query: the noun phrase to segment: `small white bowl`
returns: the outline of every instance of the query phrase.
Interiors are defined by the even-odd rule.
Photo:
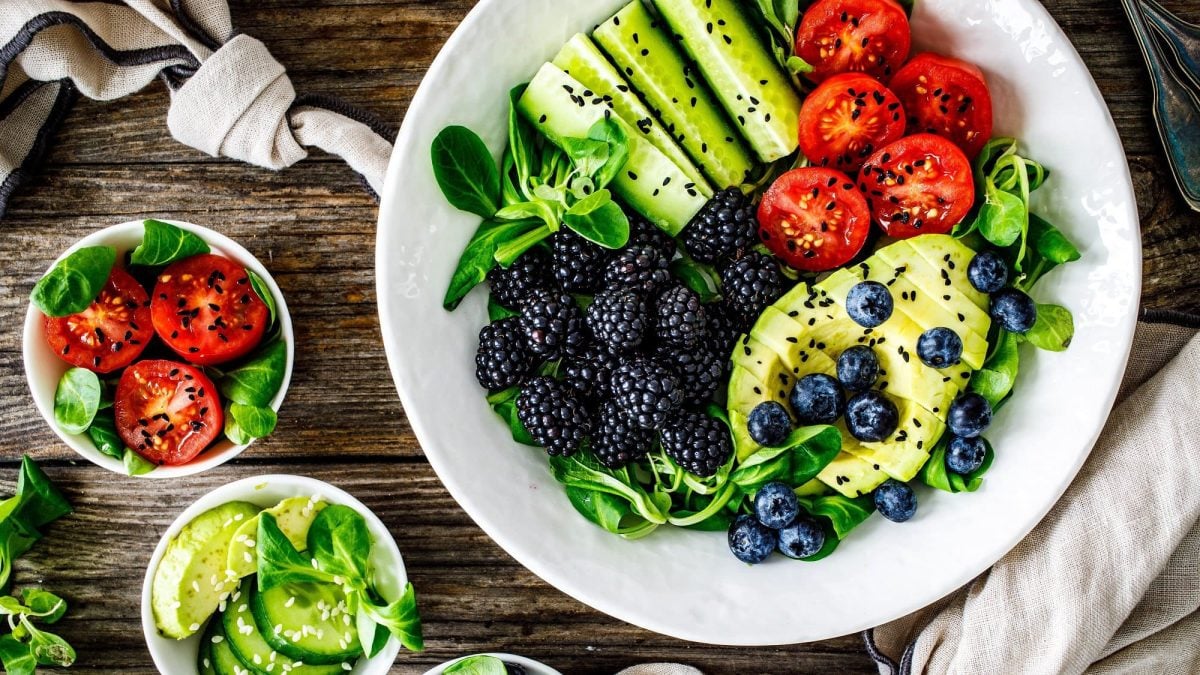
[[[318,496],[327,503],[348,506],[359,512],[365,519],[374,542],[370,562],[375,571],[377,585],[384,598],[392,601],[400,596],[407,582],[405,567],[396,542],[382,521],[362,503],[345,491],[317,479],[295,475],[273,474],[248,477],[222,486],[204,495],[183,511],[162,536],[150,559],[144,579],[141,602],[142,627],[152,659],[160,672],[175,675],[186,675],[195,671],[202,630],[186,640],[176,640],[162,636],[155,627],[151,602],[151,589],[154,573],[162,558],[169,542],[189,523],[203,512],[232,501],[245,501],[266,509],[287,498],[301,496]],[[375,657],[358,659],[350,675],[382,675],[388,672],[400,649],[399,641],[394,638]]]
[[[485,653],[477,655],[484,655],[498,658],[507,663],[523,666],[528,675],[562,675],[558,671],[544,664],[524,657],[502,653]],[[424,675],[441,675],[446,668],[474,655],[469,655],[446,662],[427,671]]]
[[[54,396],[60,378],[71,366],[52,352],[45,339],[44,314],[30,302],[25,321],[23,340],[23,358],[27,379],[36,407],[56,434],[74,451],[91,462],[116,473],[127,474],[123,462],[98,451],[87,434],[69,434],[60,429],[54,418]],[[286,364],[283,382],[269,406],[278,413],[290,383],[294,361],[294,334],[290,315],[283,295],[267,269],[247,250],[226,236],[204,227],[180,221],[163,220],[195,234],[205,241],[215,253],[231,259],[251,270],[264,280],[276,303],[281,335],[286,347]],[[81,247],[103,245],[112,246],[117,250],[119,260],[142,241],[144,234],[144,219],[107,227],[84,237],[64,252],[47,270]],[[189,463],[177,466],[161,466],[140,477],[157,478],[171,478],[196,474],[222,464],[241,453],[248,445],[236,445],[227,439],[223,439],[208,448]]]

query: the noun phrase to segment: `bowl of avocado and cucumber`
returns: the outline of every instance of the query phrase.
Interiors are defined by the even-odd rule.
[[[166,531],[150,560],[143,585],[141,621],[151,655],[161,672],[228,675],[288,672],[298,675],[332,675],[345,672],[364,674],[387,672],[402,646],[413,651],[424,648],[413,586],[407,582],[402,556],[385,525],[359,501],[338,488],[309,477],[265,474],[236,481],[206,494],[186,509]]]

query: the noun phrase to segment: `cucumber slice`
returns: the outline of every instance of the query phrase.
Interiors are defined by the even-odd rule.
[[[641,0],[635,0],[594,30],[593,36],[667,128],[719,189],[742,184],[755,166],[754,161],[727,117],[693,64],[687,61]]]
[[[761,160],[770,162],[792,154],[798,146],[798,120],[801,101],[787,74],[781,70],[734,0],[655,0],[659,12],[680,39],[685,49],[693,58],[729,115],[737,121],[739,129]]]
[[[198,657],[198,667],[200,675],[249,675],[250,671],[249,667],[242,663],[233,652],[225,633],[221,617],[216,617],[209,622],[208,628],[202,639]]]
[[[256,577],[246,577],[239,589],[228,601],[227,607],[222,616],[223,628],[226,634],[229,647],[241,663],[254,675],[273,675],[273,673],[288,672],[294,675],[335,675],[345,672],[341,664],[327,665],[310,664],[292,659],[276,651],[267,643],[250,610],[250,598],[255,591]],[[266,670],[271,664],[275,664],[270,670]]]
[[[620,119],[630,122],[657,148],[697,185],[707,185],[706,179],[689,157],[657,120],[620,74],[586,35],[576,34],[556,55],[552,63],[585,86],[597,97],[606,98]]]
[[[307,664],[337,664],[354,661],[362,652],[354,618],[348,611],[346,595],[339,587],[331,584],[306,583],[278,587],[262,592],[255,590],[250,594],[250,606],[255,622],[269,645],[282,654]]]
[[[620,124],[629,138],[629,156],[624,169],[610,185],[632,208],[669,233],[675,236],[693,218],[711,195],[711,190],[707,184],[693,183],[681,169],[651,143],[626,120],[614,115],[610,104],[600,98],[582,96],[586,87],[554,65],[547,63],[538,71],[518,103],[519,111],[552,142],[561,145],[563,137],[585,137],[594,123],[609,115]]]

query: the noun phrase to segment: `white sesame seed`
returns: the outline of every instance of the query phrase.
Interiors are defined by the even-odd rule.
[[[234,517],[233,517],[235,521],[239,521],[243,520],[244,516],[244,514],[240,513],[234,515]]]
[[[193,632],[199,630],[201,624],[197,623],[192,623],[189,627],[189,631]]]
[[[289,608],[293,606],[294,605],[296,600],[295,596],[290,596],[286,602],[285,603],[285,608]]]
[[[261,665],[262,663],[262,659],[260,655],[256,654],[254,654],[252,658],[253,662],[257,665]]]
[[[200,592],[200,587],[198,581],[194,580],[192,582],[192,587],[195,592]]]
[[[311,564],[314,569],[318,569],[318,564],[316,559],[314,558],[312,559],[311,560]]]
[[[211,668],[211,663],[209,658],[205,657],[203,660],[203,664],[205,669],[207,669]]]
[[[251,563],[253,562],[253,558],[249,551],[244,551],[243,554],[243,558],[247,563]]]
[[[177,600],[171,603],[171,608],[173,609],[177,609],[181,608],[182,604],[182,602]]]
[[[273,633],[278,636],[282,631],[282,624],[276,624],[273,629]]]
[[[217,644],[221,643],[224,639],[224,637],[220,635],[216,635],[212,636],[211,641],[213,644]]]
[[[232,595],[232,601],[236,602],[240,599],[241,595],[240,589]]]
[[[257,542],[253,539],[249,539],[249,538],[245,541],[245,545],[249,548],[255,548]]]
[[[238,543],[244,543],[248,539],[248,535],[243,533],[236,536],[234,541]]]
[[[343,662],[341,665],[343,670],[348,671],[352,670],[352,666],[351,664],[347,662]]]

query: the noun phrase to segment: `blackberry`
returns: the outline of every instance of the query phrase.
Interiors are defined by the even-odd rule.
[[[569,456],[575,452],[584,438],[590,431],[590,420],[582,400],[574,389],[549,377],[542,376],[530,380],[517,399],[518,419],[534,440],[545,448],[550,455]]]
[[[665,259],[669,261],[674,255],[676,251],[675,239],[669,234],[632,210],[626,209],[626,213],[630,224],[630,236],[625,248],[642,247],[649,247],[654,249]]]
[[[592,450],[599,462],[606,467],[615,469],[623,467],[645,456],[651,444],[653,433],[640,427],[613,402],[609,401],[602,406],[595,423],[591,443]]]
[[[693,407],[700,407],[712,402],[714,396],[721,385],[727,358],[703,346],[688,348],[661,344],[656,347],[654,354],[656,360],[668,366],[677,377],[683,394],[684,404]]]
[[[551,244],[553,263],[553,275],[562,289],[573,293],[590,293],[599,289],[605,268],[611,259],[611,251],[585,239],[572,231],[562,228],[551,237]]]
[[[532,356],[528,350],[525,337],[517,318],[509,317],[483,327],[479,334],[479,345],[476,356],[476,377],[482,387],[493,391],[503,389],[516,385],[528,374],[534,365]]]
[[[671,278],[667,259],[651,247],[640,246],[623,249],[607,266],[604,273],[604,282],[607,287],[638,291],[649,294],[667,284]]]
[[[749,328],[749,323],[730,310],[725,303],[721,302],[705,306],[706,314],[707,343],[711,350],[718,354],[729,355],[732,351],[740,335]]]
[[[706,414],[691,412],[687,412],[673,419],[669,425],[662,430],[660,441],[665,453],[688,472],[701,477],[712,476],[731,456],[733,450],[729,432],[724,423]]]
[[[529,349],[535,356],[552,359],[564,354],[573,354],[583,347],[587,340],[582,312],[570,294],[542,289],[534,289],[528,292],[521,303],[520,325],[525,334]]]
[[[498,265],[488,272],[487,279],[492,297],[501,305],[510,309],[518,309],[521,298],[529,291],[536,288],[549,288],[551,281],[549,274],[549,255],[541,247],[527,251],[507,269]]]
[[[600,345],[588,345],[580,354],[563,360],[560,372],[564,382],[576,390],[587,403],[594,405],[599,398],[608,396],[612,370],[618,365],[618,357]]]
[[[586,322],[596,340],[613,352],[623,352],[632,350],[638,347],[649,332],[649,323],[647,306],[638,293],[632,291],[612,289],[598,292],[586,312]]]
[[[755,212],[750,201],[736,186],[720,191],[705,205],[682,231],[681,236],[684,247],[695,260],[710,264],[732,259],[740,252],[749,249],[757,243]]]
[[[732,263],[721,272],[724,300],[731,311],[739,318],[748,323],[753,322],[764,309],[784,294],[787,288],[788,282],[774,258],[756,251],[752,251]]]
[[[706,337],[706,311],[697,294],[685,287],[676,285],[660,292],[655,302],[655,335],[660,341],[678,346],[689,347],[695,346]]]
[[[614,402],[643,429],[659,429],[683,403],[684,393],[677,376],[667,368],[656,361],[645,357],[637,357],[621,364],[612,372],[610,386]]]

